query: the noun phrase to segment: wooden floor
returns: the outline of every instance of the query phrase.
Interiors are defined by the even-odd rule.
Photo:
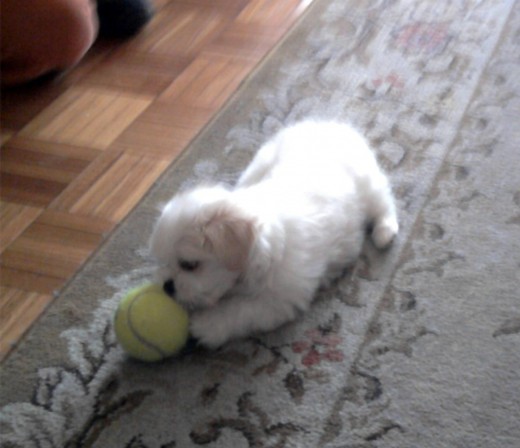
[[[139,201],[152,184],[223,105],[244,79],[280,39],[312,0],[155,0],[156,14],[152,22],[136,37],[126,42],[98,42],[76,68],[59,79],[52,82],[2,92],[0,170],[0,252],[1,256],[0,317],[0,359],[4,358],[60,290],[96,250],[115,227]]]

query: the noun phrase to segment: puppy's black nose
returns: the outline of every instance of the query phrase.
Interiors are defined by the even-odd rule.
[[[175,293],[175,285],[173,280],[171,279],[164,282],[163,287],[163,289],[167,295],[168,294],[170,297],[174,297]]]

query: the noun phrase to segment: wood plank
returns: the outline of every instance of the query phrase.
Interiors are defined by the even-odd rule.
[[[153,184],[169,165],[168,161],[159,161],[146,157],[142,157],[134,166],[132,170],[117,187],[112,190],[110,194],[105,196],[103,200],[96,209],[95,215],[119,222],[136,206]]]
[[[84,253],[97,246],[101,239],[101,235],[90,229],[86,230],[64,226],[62,222],[58,225],[50,224],[44,219],[36,219],[18,239],[17,245],[30,249],[46,251],[61,250],[67,253]]]
[[[28,226],[33,223],[38,216],[42,213],[43,209],[24,205],[9,203],[1,201],[0,204],[0,254],[4,251]]]
[[[86,145],[106,149],[149,105],[152,102],[148,99],[134,97],[123,95],[118,95],[112,99],[109,106],[102,108],[98,112],[88,124],[83,127],[77,132],[70,132],[63,137],[74,141],[81,142]]]
[[[263,58],[267,54],[286,31],[287,27],[270,26],[254,23],[250,24],[237,22],[232,25],[207,47],[206,52],[212,54],[216,54],[239,57],[257,62]]]
[[[38,244],[38,242],[19,239],[4,252],[3,257],[2,266],[9,269],[32,272],[34,274],[41,274],[47,277],[57,278],[65,281],[71,277],[88,258],[94,250],[94,247],[89,251],[76,248],[69,250],[67,248],[55,245],[45,244]]]
[[[1,172],[65,184],[69,183],[88,166],[90,162],[96,158],[97,150],[50,142],[43,142],[36,140],[14,137],[5,146],[0,154]]]
[[[66,188],[48,207],[53,210],[69,211],[76,203],[96,182],[112,165],[119,158],[120,152],[114,150],[106,151],[101,154],[72,182]]]
[[[192,62],[193,57],[180,55],[172,56],[134,51],[129,51],[127,47],[123,47],[109,56],[93,71],[82,78],[79,84],[83,86],[98,86],[107,89],[113,89],[147,95],[158,95]]]
[[[33,292],[23,291],[11,288],[0,287],[0,360],[2,360],[16,344],[30,327],[35,320],[39,317],[52,300],[52,296]]]
[[[175,3],[182,4],[186,4],[192,7],[197,6],[210,7],[217,8],[221,11],[225,11],[228,15],[230,14],[233,18],[244,9],[251,0],[179,0]]]
[[[93,252],[103,239],[103,235],[67,227],[53,225],[37,219],[2,253],[2,266],[9,268],[43,274],[47,276],[64,279],[69,278]]]
[[[301,12],[310,2],[303,0],[286,0],[282,2],[274,2],[271,0],[251,0],[236,19],[236,23],[255,24],[265,25],[269,27],[284,27],[288,24],[292,23]]]
[[[16,269],[5,266],[0,262],[0,271],[1,285],[5,287],[9,287],[31,292],[36,292],[42,294],[53,294],[65,285],[66,279],[54,277],[40,273],[36,273],[21,269]]]
[[[204,53],[199,57],[172,84],[160,97],[160,101],[174,101],[196,107],[216,110],[222,106],[240,84],[255,64],[250,59],[231,56]]]
[[[90,142],[83,139],[75,138],[78,132],[92,130],[92,139],[96,137],[94,133],[98,129],[91,124],[95,120],[105,111],[110,109],[114,103],[115,99],[113,95],[95,92],[86,90],[61,114],[56,115],[40,129],[36,135],[39,139],[67,143],[71,143],[79,145],[84,145]]]
[[[114,222],[97,216],[83,215],[49,209],[46,209],[38,218],[38,223],[55,227],[60,227],[66,229],[103,236],[112,230],[114,226]]]
[[[136,37],[127,48],[131,51],[173,56],[181,55],[186,56],[197,55],[201,50],[224,30],[234,17],[230,16],[229,11],[222,11],[214,6],[206,7],[199,5],[192,5],[185,3],[171,2],[162,9],[147,29]]]
[[[30,206],[43,207],[47,206],[66,188],[66,184],[61,182],[34,178],[33,177],[7,173],[3,173],[0,177],[0,199],[4,201],[25,204]]]
[[[12,152],[13,159],[23,159],[26,157],[18,157],[18,151],[25,151],[41,153],[49,156],[49,161],[44,163],[48,163],[56,158],[70,159],[79,160],[88,163],[96,159],[100,152],[91,148],[75,145],[71,145],[45,141],[37,139],[22,137],[18,134],[10,139],[3,148],[9,148]],[[0,155],[3,159],[7,151],[1,151]]]
[[[128,154],[141,155],[158,158],[171,162],[189,143],[212,117],[215,111],[204,107],[196,107],[175,102],[169,103],[156,101],[111,145],[110,150],[117,150],[124,151]]]
[[[152,184],[166,168],[169,163],[163,160],[157,160],[146,157],[139,157],[131,155],[122,154],[118,159],[91,187],[71,208],[71,212],[95,216],[116,222],[122,219],[137,203]]]
[[[55,100],[50,103],[22,129],[19,135],[30,137],[37,137],[38,131],[48,125],[52,121],[54,117],[62,114],[78,100],[82,93],[82,90],[78,89],[68,89],[56,97]]]
[[[102,149],[106,149],[115,138],[128,127],[151,102],[151,97],[126,94],[99,89],[87,89],[74,88],[69,90],[31,122],[21,131],[21,135],[56,142]]]

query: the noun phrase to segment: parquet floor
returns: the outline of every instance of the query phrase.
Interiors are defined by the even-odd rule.
[[[0,201],[0,359],[4,358],[61,289],[90,257],[115,227],[137,203],[161,174],[219,110],[252,70],[283,36],[312,0],[155,0],[156,14],[151,23],[136,37],[124,42],[98,42],[77,67],[55,81],[1,92]]]

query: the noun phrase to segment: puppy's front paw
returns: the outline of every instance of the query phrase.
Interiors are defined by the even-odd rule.
[[[394,217],[388,218],[382,220],[375,225],[372,234],[372,238],[376,247],[379,249],[383,249],[389,246],[393,241],[398,232],[399,228],[398,222]]]
[[[190,332],[193,337],[198,340],[199,344],[211,349],[216,349],[225,343],[229,338],[228,331],[227,333],[226,325],[210,312],[206,311],[202,311],[193,314],[191,317]]]

